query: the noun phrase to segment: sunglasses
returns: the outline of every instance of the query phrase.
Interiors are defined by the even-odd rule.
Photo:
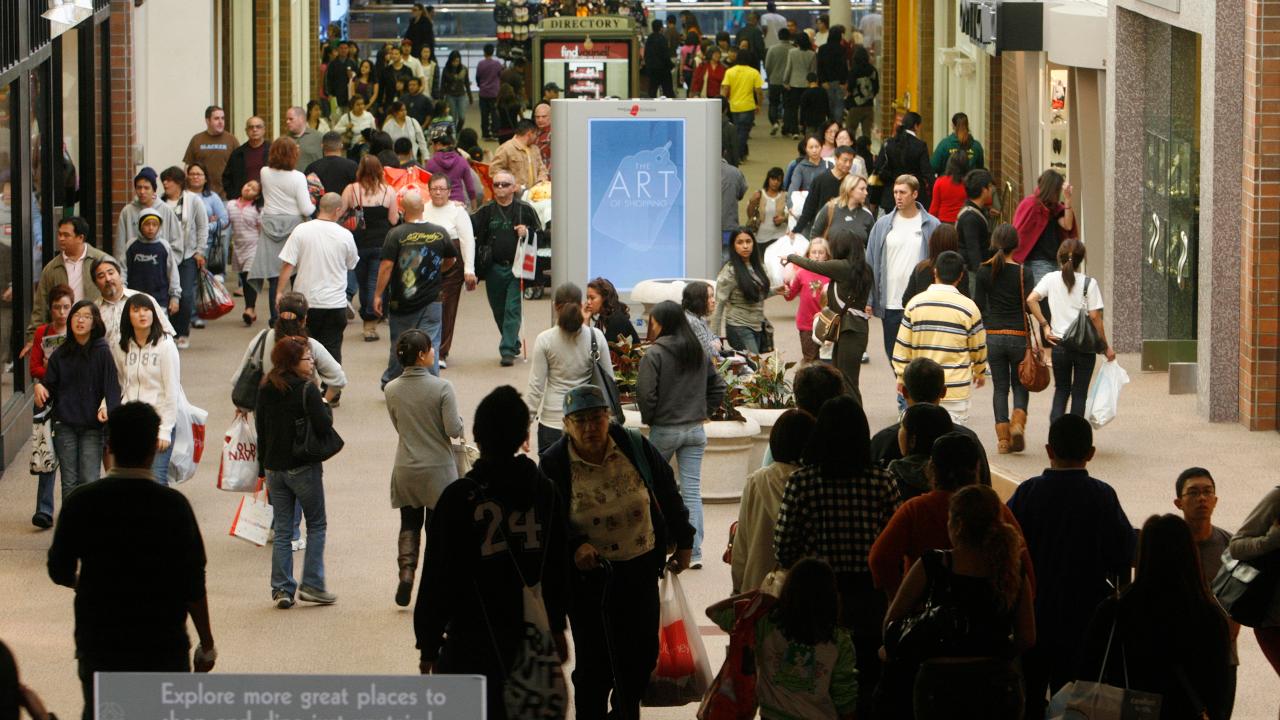
[[[492,187],[499,188],[503,188],[512,187],[515,183],[507,182],[495,182]]]

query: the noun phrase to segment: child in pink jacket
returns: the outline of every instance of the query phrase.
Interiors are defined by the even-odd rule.
[[[803,358],[806,363],[817,361],[819,357],[820,345],[813,337],[813,318],[824,308],[828,278],[806,269],[795,267],[795,274],[786,287],[784,296],[788,301],[800,296],[796,317],[796,326],[800,336]],[[805,253],[805,257],[817,261],[824,261],[830,259],[829,247],[825,239],[819,237],[811,240]]]

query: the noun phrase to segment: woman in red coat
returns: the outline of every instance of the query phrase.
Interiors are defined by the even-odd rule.
[[[945,174],[938,177],[934,183],[929,212],[944,223],[955,223],[959,213],[968,200],[963,178],[969,169],[967,158],[963,152],[956,152],[949,157]]]
[[[1062,241],[1079,236],[1072,204],[1072,187],[1058,171],[1049,168],[1040,176],[1035,193],[1023,199],[1016,209],[1013,222],[1019,236],[1018,248],[1013,252],[1013,261],[1026,264],[1037,284],[1044,275],[1059,269],[1057,263],[1057,251]]]

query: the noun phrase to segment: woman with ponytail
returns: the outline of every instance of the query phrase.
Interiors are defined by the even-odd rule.
[[[726,385],[689,324],[680,305],[670,300],[655,305],[650,315],[649,326],[656,339],[640,361],[637,383],[637,398],[642,422],[650,427],[649,440],[668,463],[674,455],[678,459],[681,494],[695,532],[691,567],[701,567],[701,542],[703,535],[702,501],[700,491],[700,470],[707,441],[703,424],[721,403],[726,391]]]
[[[950,497],[946,527],[952,550],[930,550],[913,564],[886,615],[886,625],[920,611],[926,601],[946,609],[945,616],[963,618],[964,632],[946,637],[940,651],[921,659],[909,696],[914,711],[904,715],[921,719],[964,717],[1014,720],[1022,717],[1024,697],[1017,657],[1035,643],[1033,588],[1020,534],[1007,518],[1007,510],[991,487],[970,484]],[[939,439],[940,444],[962,436],[952,435]]]
[[[1089,384],[1096,362],[1096,354],[1067,348],[1059,342],[1066,335],[1082,309],[1086,311],[1104,348],[1103,353],[1108,361],[1114,361],[1116,356],[1107,339],[1103,321],[1103,305],[1102,292],[1094,278],[1079,271],[1086,257],[1085,245],[1076,239],[1064,240],[1056,253],[1060,270],[1045,275],[1026,298],[1026,304],[1043,330],[1045,345],[1052,348],[1052,363],[1055,390],[1050,417],[1050,424],[1066,413],[1069,398],[1071,414],[1083,416]],[[1047,320],[1043,313],[1041,299],[1047,300],[1050,315]]]
[[[1028,343],[1028,325],[1024,300],[1029,289],[1035,286],[1029,267],[1011,260],[1018,243],[1018,232],[1011,224],[1000,224],[993,232],[990,246],[996,253],[980,266],[976,274],[975,301],[980,310],[987,333],[988,362],[992,372],[994,387],[993,401],[998,453],[1021,452],[1025,447],[1025,431],[1029,394],[1019,379],[1018,368]],[[1013,410],[1011,415],[1009,405],[1010,390],[1013,397]]]
[[[464,427],[451,383],[431,374],[435,350],[428,334],[419,329],[409,329],[396,342],[396,354],[403,369],[403,373],[384,387],[387,410],[399,439],[391,478],[391,505],[400,512],[400,531],[398,537],[399,582],[395,596],[395,603],[403,608],[409,604],[421,548],[422,533],[429,525],[434,508],[444,489],[458,477],[450,439],[464,436]]]
[[[538,422],[538,452],[543,452],[562,436],[563,430],[563,401],[565,393],[575,386],[592,383],[593,343],[599,355],[599,362],[610,377],[613,372],[607,339],[601,331],[584,323],[582,290],[574,283],[565,283],[556,288],[552,299],[556,324],[538,335],[534,344],[527,391],[524,398],[531,415]]]

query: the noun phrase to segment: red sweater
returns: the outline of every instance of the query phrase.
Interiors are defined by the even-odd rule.
[[[950,176],[942,175],[936,179],[933,187],[929,212],[944,223],[955,223],[959,213],[966,203],[968,199],[964,184],[953,180]]]
[[[895,594],[908,569],[927,550],[953,548],[947,530],[951,491],[933,490],[925,494],[910,499],[895,512],[872,546],[868,559],[875,586],[891,595]],[[1033,590],[1035,583],[1031,559],[1024,540],[1022,544],[1022,562]],[[1001,514],[1004,521],[1014,527],[1021,537],[1023,531],[1008,506],[1001,505]]]

